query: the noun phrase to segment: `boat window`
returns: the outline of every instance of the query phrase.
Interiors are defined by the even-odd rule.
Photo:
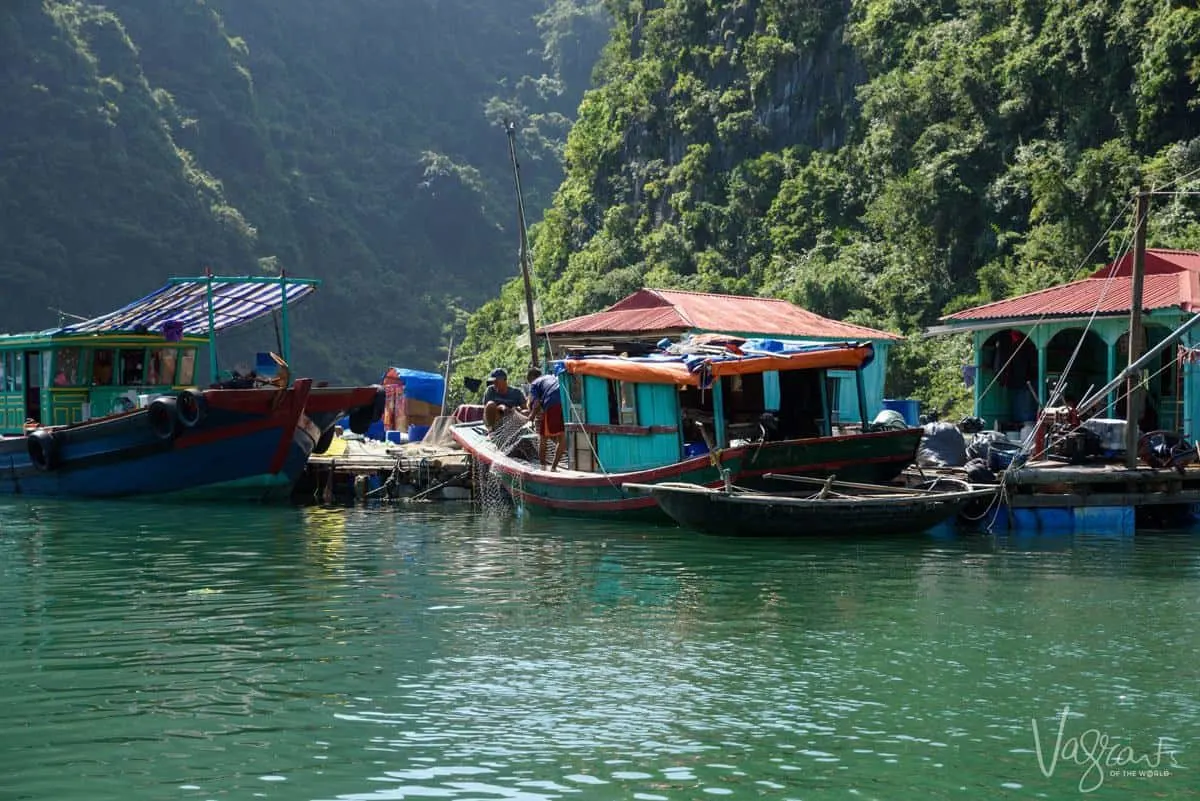
[[[144,366],[145,360],[145,350],[140,349],[123,349],[119,351],[121,375],[121,384],[129,386],[135,386],[144,384],[145,372]]]
[[[636,401],[636,384],[634,383],[610,379],[608,383],[609,395],[609,414],[610,424],[617,425],[638,425],[638,419]]]
[[[179,355],[179,367],[177,383],[180,385],[192,385],[194,382],[194,371],[195,365],[196,351],[193,347],[192,349],[183,349]]]
[[[175,378],[178,350],[174,348],[159,348],[150,350],[149,366],[147,376],[147,385],[170,385],[175,382]]]
[[[22,353],[12,353],[7,355],[9,359],[8,372],[8,391],[23,391],[24,387],[23,377],[24,375],[24,366]]]
[[[114,354],[112,349],[99,349],[94,351],[92,375],[92,385],[105,386],[112,384],[113,379],[113,368]]]
[[[11,373],[10,366],[10,354],[0,354],[0,392],[4,392],[11,391],[10,378]]]
[[[54,386],[74,386],[81,383],[80,377],[81,375],[80,366],[81,348],[62,348],[57,351],[57,367],[53,381]]]

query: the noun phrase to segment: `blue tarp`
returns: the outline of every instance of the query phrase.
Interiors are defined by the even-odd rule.
[[[398,367],[390,367],[385,372],[383,378],[393,373],[404,382],[404,393],[405,397],[440,406],[443,400],[445,386],[444,377],[440,374]]]

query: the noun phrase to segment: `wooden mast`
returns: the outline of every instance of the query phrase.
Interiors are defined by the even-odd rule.
[[[1134,248],[1132,269],[1131,310],[1128,349],[1128,363],[1131,367],[1141,357],[1144,266],[1149,195],[1139,187],[1136,191]],[[1141,374],[1130,374],[1128,378],[1128,388],[1126,394],[1126,438],[1125,445],[1127,470],[1136,468],[1138,461],[1137,447],[1139,439],[1138,424],[1143,398]]]
[[[538,352],[530,267],[526,224],[515,141],[515,125],[510,119],[506,125],[516,193],[520,244],[520,256],[524,290],[525,309],[527,318],[530,353],[530,366],[538,367]]]

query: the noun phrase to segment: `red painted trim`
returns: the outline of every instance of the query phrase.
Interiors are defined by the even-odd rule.
[[[174,447],[180,449],[200,446],[228,439],[241,437],[279,426],[281,422],[277,416],[271,416],[233,425],[220,427],[196,432],[187,432],[175,441]]]
[[[293,440],[312,388],[312,379],[297,379],[289,391],[287,389],[289,403],[281,405],[280,409],[286,409],[285,413],[287,420],[285,424],[275,453],[269,467],[269,473],[273,475],[281,471],[286,463]]]
[[[656,434],[678,433],[678,426],[664,426],[660,425],[648,426],[569,423],[566,429],[571,432],[583,432],[591,434],[651,435]]]
[[[330,412],[345,411],[355,408],[374,404],[376,395],[376,388],[369,386],[363,387],[321,387],[313,388],[309,394],[306,409],[310,412]]]
[[[530,469],[526,464],[499,454],[484,453],[466,436],[451,428],[451,433],[463,448],[477,458],[501,472],[521,480],[544,485],[569,487],[599,487],[629,483],[655,483],[675,477],[683,473],[704,468],[711,463],[708,453],[661,467],[640,471],[579,476]],[[761,452],[808,443],[823,445],[833,442],[850,441],[858,442],[868,438],[897,438],[904,434],[911,434],[914,429],[812,438],[769,443],[761,447]],[[789,472],[803,472],[813,470],[825,470],[858,464],[900,462],[911,462],[915,456],[916,441],[913,453],[872,457],[849,456],[837,461],[798,465]],[[738,457],[744,457],[761,446],[750,445],[721,451],[721,464]],[[768,472],[785,473],[790,471],[785,467],[773,467],[758,471],[740,470],[737,477],[760,475]]]

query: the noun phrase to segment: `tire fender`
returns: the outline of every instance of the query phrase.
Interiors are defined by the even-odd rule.
[[[175,399],[176,410],[179,423],[185,428],[193,428],[205,419],[207,412],[207,402],[202,392],[195,389],[188,389],[180,392]]]
[[[27,446],[30,459],[33,464],[38,470],[47,471],[55,469],[59,464],[57,439],[50,431],[40,428],[34,430],[27,435]]]
[[[179,418],[176,398],[160,397],[153,400],[147,408],[147,419],[154,434],[158,439],[165,440],[173,439],[176,434]]]

